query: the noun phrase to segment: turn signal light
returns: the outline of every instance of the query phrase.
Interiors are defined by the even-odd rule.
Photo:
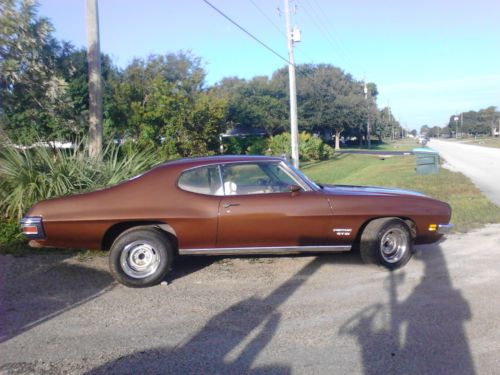
[[[429,231],[436,231],[438,227],[438,225],[436,224],[430,224],[428,228]]]
[[[24,234],[33,235],[37,235],[38,233],[38,228],[35,226],[24,226],[22,227],[22,231]]]

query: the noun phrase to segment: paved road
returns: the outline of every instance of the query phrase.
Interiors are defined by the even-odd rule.
[[[446,166],[453,170],[457,170],[466,175],[473,181],[490,200],[500,206],[500,149],[484,147],[475,145],[470,145],[447,141],[433,140],[427,146],[438,150],[440,154],[447,162]]]
[[[453,235],[439,245],[419,247],[413,259],[404,269],[391,273],[362,265],[356,253],[314,256],[246,258],[180,258],[169,278],[169,285],[142,289],[130,289],[114,283],[108,273],[105,258],[82,260],[68,255],[37,254],[19,258],[0,254],[0,374],[52,373],[203,374],[468,374],[495,374],[500,370],[500,268],[500,225],[493,225],[479,231],[463,235]]]

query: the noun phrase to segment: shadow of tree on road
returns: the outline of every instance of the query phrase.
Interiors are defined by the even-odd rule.
[[[421,246],[413,261],[419,260],[424,263],[425,270],[420,282],[405,300],[398,301],[398,288],[404,284],[406,275],[404,271],[391,272],[386,280],[390,303],[371,305],[353,317],[340,328],[339,333],[356,337],[360,347],[365,374],[475,374],[474,366],[464,328],[464,322],[473,318],[469,305],[460,292],[453,287],[442,250],[438,245]]]

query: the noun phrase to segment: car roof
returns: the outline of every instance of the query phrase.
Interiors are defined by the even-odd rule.
[[[192,168],[198,166],[213,164],[226,163],[240,162],[259,161],[284,161],[285,159],[280,157],[270,156],[246,155],[219,155],[215,156],[197,157],[179,159],[167,162],[162,164],[163,167],[176,166],[187,168]]]

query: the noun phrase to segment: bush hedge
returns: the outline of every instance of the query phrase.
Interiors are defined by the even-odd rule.
[[[322,141],[320,137],[305,132],[299,133],[299,150],[300,160],[303,161],[324,160],[333,157],[334,153],[334,149]],[[291,137],[290,133],[282,133],[282,134],[271,137],[268,142],[268,148],[266,153],[269,155],[284,155],[291,156]]]
[[[146,150],[128,154],[124,154],[117,145],[111,144],[103,152],[101,159],[92,159],[88,157],[88,148],[83,141],[72,150],[56,149],[41,146],[28,149],[23,149],[7,146],[0,150],[0,211],[3,215],[0,219],[6,222],[17,222],[33,204],[44,199],[92,190],[114,184],[143,172],[159,161],[154,150]]]

